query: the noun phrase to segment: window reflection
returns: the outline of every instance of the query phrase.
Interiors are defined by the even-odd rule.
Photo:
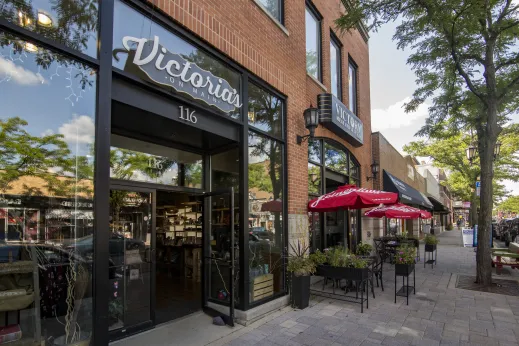
[[[322,151],[321,150],[321,140],[319,140],[309,139],[308,144],[308,157],[310,161],[313,161],[318,163],[321,164]]]
[[[310,163],[308,163],[308,178],[309,190],[309,194],[315,194],[320,195],[321,193],[321,167]]]
[[[166,147],[125,137],[112,134],[111,139],[112,144],[110,162],[111,162],[110,177],[118,179],[130,180],[148,182],[160,184],[198,188],[202,188],[202,155],[179,150],[174,148]]]
[[[282,22],[281,13],[282,0],[259,0],[259,1],[268,12],[277,20],[281,23]]]
[[[282,137],[282,100],[252,83],[249,83],[248,94],[248,120],[249,124],[259,129],[278,137]]]
[[[96,72],[79,63],[0,31],[0,102],[2,109],[0,116],[0,216],[0,281],[9,277],[4,274],[16,267],[18,278],[13,286],[0,285],[0,291],[11,300],[8,304],[0,304],[0,309],[10,321],[17,321],[13,328],[20,330],[27,344],[40,344],[51,337],[59,344],[88,343],[92,329],[92,280],[93,230],[94,158]]]
[[[152,38],[158,35],[160,44],[165,48],[172,53],[181,55],[186,60],[197,65],[199,67],[226,81],[239,93],[241,76],[229,67],[212,56],[197,48],[180,37],[175,35],[149,18],[128,6],[120,1],[115,1],[113,45],[114,52],[113,66],[124,71],[135,75],[144,80],[148,81],[173,93],[178,93],[171,85],[172,80],[178,88],[180,80],[172,78],[168,80],[167,84],[158,84],[165,82],[161,78],[160,82],[152,81],[146,73],[133,63],[133,56],[136,54],[134,45],[128,54],[123,45],[123,37],[128,36],[138,38]],[[186,93],[181,95],[190,98],[197,102],[207,99],[208,95],[202,95],[201,90],[196,98]],[[240,117],[240,109],[236,108],[227,114],[231,117],[237,119]],[[209,106],[220,113],[220,109],[214,106]],[[240,103],[244,102],[240,97]],[[204,101],[203,105],[208,106]]]
[[[321,58],[320,47],[320,41],[321,37],[320,30],[320,22],[312,12],[312,11],[306,8],[305,16],[306,32],[306,70],[308,74],[309,74],[320,81],[320,62]]]
[[[0,17],[35,33],[55,41],[68,47],[93,57],[97,57],[98,4],[98,0],[42,0],[22,1],[6,0],[1,2],[0,11]],[[39,48],[31,43],[26,43],[26,49],[31,52],[36,53]],[[2,40],[0,43],[3,46],[10,43]]]
[[[348,174],[348,159],[347,154],[345,151],[338,148],[329,143],[325,142],[324,149],[325,147],[325,163],[326,167],[342,174]]]
[[[282,147],[279,142],[249,131],[249,163],[248,167],[249,183],[249,239],[248,243],[249,259],[249,266],[250,302],[254,303],[263,299],[271,297],[276,293],[284,291],[283,265],[283,252],[284,244],[282,216],[283,210],[283,181],[282,158]]]

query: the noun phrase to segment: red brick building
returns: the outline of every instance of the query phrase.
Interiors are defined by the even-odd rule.
[[[87,253],[88,269],[81,319],[77,324],[84,336],[91,333],[96,346],[160,324],[203,307],[229,314],[230,320],[246,321],[288,303],[288,282],[283,259],[287,249],[298,240],[310,241],[313,249],[343,244],[352,249],[370,230],[359,211],[329,213],[308,219],[307,201],[347,183],[371,188],[371,137],[368,35],[364,27],[342,34],[336,31],[334,22],[345,10],[342,0],[152,0],[100,1],[97,7],[78,1],[77,7],[42,1],[38,8],[9,3],[0,16],[0,59],[7,59],[5,75],[0,76],[0,102],[25,121],[20,123],[36,140],[56,142],[62,151],[50,156],[46,167],[28,167],[26,171],[10,172],[18,161],[0,169],[8,173],[13,185],[32,174],[36,185],[0,200],[7,232],[0,229],[0,240],[44,242],[53,232],[61,234],[54,252],[66,247]],[[66,311],[29,312],[29,316],[42,316],[34,342],[39,343],[43,335],[57,337],[65,333],[52,320],[65,318]],[[308,108],[319,108],[320,121],[313,138],[308,138],[303,115]],[[67,190],[58,183],[60,174],[72,182]],[[50,223],[52,214],[75,219]],[[78,214],[79,197],[90,196]],[[23,217],[14,218],[10,215],[33,215],[31,223]],[[37,54],[48,49],[51,53],[42,60]],[[69,229],[81,224],[81,236]],[[11,155],[13,162],[26,152]],[[17,71],[25,71],[23,84]],[[20,104],[21,97],[34,101]],[[56,195],[70,200],[57,202]],[[62,190],[51,193],[47,186]],[[13,219],[21,223],[14,230]],[[48,112],[37,118],[43,108]]]

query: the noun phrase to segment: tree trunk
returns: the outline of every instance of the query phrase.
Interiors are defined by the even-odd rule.
[[[490,245],[490,232],[493,202],[493,171],[494,149],[497,139],[498,134],[497,119],[497,106],[495,101],[489,100],[489,104],[486,110],[487,111],[488,121],[483,131],[478,131],[478,141],[481,170],[480,209],[478,224],[478,234],[477,239],[478,243],[477,250],[477,275],[476,282],[484,286],[491,285],[492,281],[492,275]]]

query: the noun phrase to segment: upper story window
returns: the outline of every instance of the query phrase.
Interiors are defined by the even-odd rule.
[[[255,0],[261,4],[263,8],[267,10],[269,14],[280,23],[283,24],[283,0]]]
[[[36,34],[64,45],[69,48],[93,57],[97,58],[98,0],[74,0],[64,1],[42,0],[34,0],[32,1],[2,1],[0,8],[0,18],[4,19]],[[28,43],[24,50],[31,53],[37,53],[38,51],[35,46]]]
[[[321,20],[322,18],[312,5],[307,2],[305,19],[306,31],[306,65],[307,73],[320,81],[322,80],[321,67]]]
[[[341,87],[342,83],[341,58],[341,46],[339,42],[332,32],[330,43],[330,61],[331,83],[331,93],[339,99],[342,100],[342,89]]]
[[[349,107],[350,111],[357,115],[357,66],[351,61],[350,60],[349,67]]]

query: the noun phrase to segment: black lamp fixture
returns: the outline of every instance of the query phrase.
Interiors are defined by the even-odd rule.
[[[367,181],[369,181],[371,179],[376,179],[376,177],[379,172],[379,165],[378,163],[374,161],[371,165],[371,170],[372,176],[367,176]]]
[[[496,160],[500,153],[502,143],[498,141],[495,145],[494,150],[494,160]]]
[[[477,147],[473,144],[471,144],[466,150],[466,154],[468,161],[469,161],[471,165],[473,161],[476,153],[477,151]]]
[[[313,138],[315,133],[315,129],[316,129],[319,123],[319,110],[311,105],[310,104],[310,108],[306,109],[304,112],[305,127],[309,130],[309,134],[304,136],[301,136],[297,135],[297,143],[300,145],[306,140],[309,138]]]

